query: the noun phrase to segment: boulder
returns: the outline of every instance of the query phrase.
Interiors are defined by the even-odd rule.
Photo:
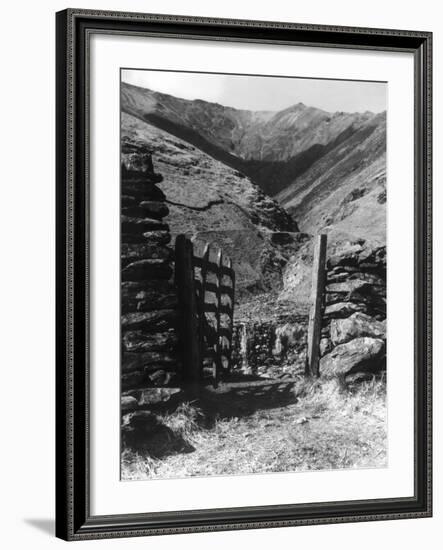
[[[355,338],[366,337],[371,337],[375,338],[386,339],[386,330],[384,324],[369,316],[361,312],[357,312],[345,319],[332,319],[330,326],[330,332],[332,343],[336,345],[345,343]]]
[[[376,372],[382,369],[385,365],[385,342],[381,339],[375,338],[363,337],[361,338],[356,338],[344,344],[340,344],[334,348],[332,352],[321,358],[320,363],[320,374],[327,377],[341,375],[345,375],[356,372]]]

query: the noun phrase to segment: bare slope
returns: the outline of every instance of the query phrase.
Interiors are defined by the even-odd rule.
[[[128,155],[151,151],[156,171],[162,174],[163,180],[159,185],[165,192],[170,213],[165,219],[170,226],[173,237],[180,233],[184,233],[198,241],[206,241],[221,245],[226,254],[233,258],[237,272],[239,288],[266,289],[269,270],[280,269],[279,263],[273,268],[273,263],[279,254],[278,249],[272,242],[273,232],[291,232],[298,231],[297,225],[287,212],[275,201],[266,195],[244,175],[211,157],[189,143],[131,115],[122,113],[122,151],[123,159]]]
[[[122,110],[183,140],[237,171],[244,174],[267,194],[276,198],[293,216],[302,231],[316,233],[321,230],[330,231],[335,238],[343,237],[364,238],[379,243],[385,241],[386,151],[386,113],[330,113],[299,103],[278,112],[240,110],[200,100],[187,100],[122,83]],[[231,175],[226,181],[227,187],[234,181]]]
[[[363,238],[383,245],[386,241],[386,113],[381,113],[357,133],[322,157],[292,184],[275,198],[298,219],[301,230],[315,234],[323,230],[330,231],[335,238]]]

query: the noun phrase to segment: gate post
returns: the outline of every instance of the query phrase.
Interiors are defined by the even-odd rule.
[[[195,285],[193,261],[193,247],[192,242],[184,235],[180,235],[176,237],[175,248],[175,279],[177,288],[179,311],[179,338],[182,355],[183,365],[182,376],[185,383],[197,384],[201,382],[202,366],[200,343],[200,339],[199,320],[197,308],[197,299]]]
[[[312,278],[311,303],[311,307],[309,315],[308,334],[307,374],[314,376],[319,376],[319,368],[320,350],[319,352],[322,323],[324,300],[325,278],[325,270],[327,239],[327,234],[321,234],[316,238],[315,245]]]
[[[217,387],[220,377],[222,369],[222,351],[220,331],[221,327],[221,317],[222,297],[221,288],[223,277],[222,273],[223,261],[223,253],[221,248],[219,248],[216,259],[216,264],[217,268],[216,273],[216,343],[215,360],[213,364],[213,372],[214,386]]]

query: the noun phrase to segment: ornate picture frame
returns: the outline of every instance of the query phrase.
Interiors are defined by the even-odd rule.
[[[431,191],[432,175],[432,34],[428,32],[327,26],[261,21],[214,19],[180,16],[70,9],[57,13],[56,58],[57,78],[56,219],[57,286],[56,333],[56,536],[66,540],[73,540],[260,528],[429,517],[432,513],[432,380],[432,277],[431,273],[432,251],[431,233],[432,215]],[[411,406],[414,410],[413,495],[387,498],[340,500],[321,502],[272,504],[259,502],[252,506],[243,506],[96,515],[91,510],[91,438],[96,435],[90,430],[91,406],[90,386],[92,373],[90,327],[91,273],[90,222],[93,215],[90,207],[92,150],[90,144],[91,86],[91,38],[95,35],[179,39],[265,45],[367,51],[412,54],[414,61],[414,339],[414,391]],[[120,117],[118,112],[109,115]]]

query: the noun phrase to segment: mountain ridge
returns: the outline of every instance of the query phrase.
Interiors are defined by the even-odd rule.
[[[330,231],[333,226],[340,225],[344,232],[352,233],[352,227],[343,222],[347,217],[358,218],[358,211],[381,209],[384,217],[384,204],[376,198],[385,194],[386,172],[386,111],[375,113],[368,111],[362,113],[328,112],[299,102],[279,111],[251,111],[229,107],[199,99],[191,100],[176,97],[122,82],[122,111],[134,117],[181,139],[245,176],[258,185],[266,194],[275,198],[299,223],[300,229],[307,232]],[[358,236],[381,238],[381,230],[374,230],[368,218],[365,227],[359,226]],[[376,187],[376,195],[368,187],[368,181]],[[336,203],[331,203],[330,196],[335,196]],[[373,177],[381,171],[381,177]],[[380,212],[374,212],[378,220]]]

